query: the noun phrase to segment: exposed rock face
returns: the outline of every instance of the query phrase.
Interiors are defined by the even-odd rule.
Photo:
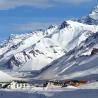
[[[59,29],[62,29],[69,26],[69,25],[65,20],[59,27]]]
[[[91,51],[91,55],[97,54],[98,52],[98,48],[93,48],[92,53]]]

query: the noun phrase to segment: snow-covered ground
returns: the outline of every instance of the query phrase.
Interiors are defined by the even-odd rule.
[[[98,89],[98,82],[92,82],[87,84],[86,84],[79,87],[79,88],[84,89]]]
[[[6,89],[4,90],[0,90],[0,98],[98,98],[98,85],[97,86],[95,82],[95,86],[94,84],[88,84],[84,86],[79,88],[69,87],[65,88],[51,89],[36,88],[30,89],[19,89],[21,90],[17,89],[11,90]],[[92,90],[91,88],[94,86],[94,87]],[[96,83],[98,84],[98,82]],[[86,86],[86,90],[85,88]]]

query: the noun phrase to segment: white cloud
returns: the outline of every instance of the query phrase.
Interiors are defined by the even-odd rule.
[[[54,5],[56,5],[57,2],[64,3],[77,4],[79,4],[89,2],[94,0],[0,0],[0,9],[2,10],[6,9],[15,8],[21,6],[31,6],[41,8],[46,8],[50,7]]]
[[[10,25],[10,27],[11,31],[9,32],[22,32],[35,31],[39,29],[43,29],[44,30],[50,26],[51,25],[57,25],[61,23],[61,21],[59,20],[57,21],[52,22],[54,21],[52,21],[48,22],[50,21],[46,22],[33,22],[21,24],[14,24]]]
[[[56,2],[66,3],[73,4],[78,4],[90,2],[95,0],[53,0]]]
[[[0,9],[7,9],[14,8],[20,6],[28,6],[39,7],[37,8],[44,7],[42,8],[47,7],[48,7],[52,6],[49,1],[50,0],[0,0]]]

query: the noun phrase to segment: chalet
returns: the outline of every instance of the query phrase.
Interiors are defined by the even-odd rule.
[[[87,83],[87,81],[83,80],[65,80],[63,87],[64,86],[65,87],[70,85],[73,86],[77,87]]]

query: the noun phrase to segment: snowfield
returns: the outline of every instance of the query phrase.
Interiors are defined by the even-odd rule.
[[[40,89],[33,88],[35,89],[28,89],[14,90],[0,90],[0,98],[74,98],[72,97],[79,98],[97,98],[98,96],[98,82],[96,86],[93,84],[94,85],[87,84],[90,86],[85,86],[85,87],[81,88],[76,88],[70,87],[66,88],[52,89],[48,90],[44,89],[45,90],[38,88]],[[95,88],[91,89],[90,89],[93,85]],[[84,88],[86,87],[86,89]],[[97,90],[96,88],[97,86]]]

